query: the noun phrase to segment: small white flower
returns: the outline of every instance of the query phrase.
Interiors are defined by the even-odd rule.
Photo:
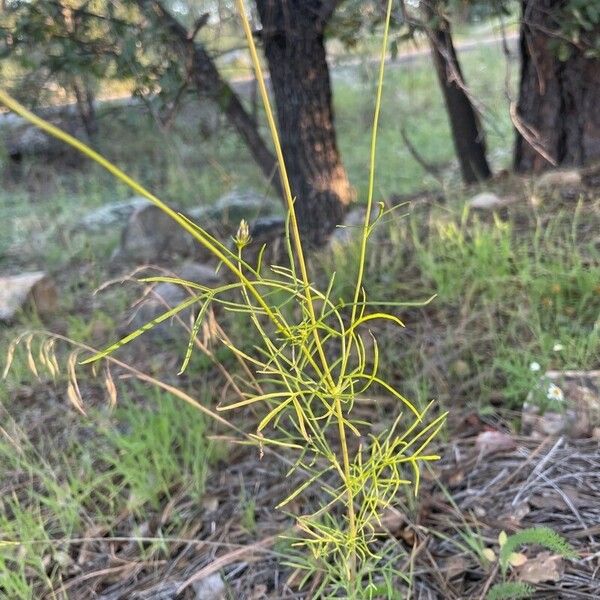
[[[564,346],[562,344],[558,343],[556,343],[553,347],[553,351],[556,352],[561,352],[563,349],[564,351]]]
[[[554,384],[551,383],[548,388],[547,393],[547,399],[549,400],[561,402],[564,400],[564,395],[562,389]]]
[[[532,362],[530,365],[530,369],[532,372],[536,372],[540,371],[541,367],[539,363],[537,362]]]

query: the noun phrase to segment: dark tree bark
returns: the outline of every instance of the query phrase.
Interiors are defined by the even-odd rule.
[[[261,36],[268,64],[276,107],[282,146],[299,222],[304,238],[311,243],[319,244],[324,241],[335,226],[341,222],[348,204],[353,200],[354,194],[341,160],[337,145],[329,73],[324,42],[324,28],[336,5],[335,0],[257,0],[256,4],[262,25]]]
[[[267,147],[252,116],[248,113],[232,88],[221,76],[212,58],[201,43],[195,42],[184,26],[157,0],[135,0],[142,11],[157,20],[170,34],[174,43],[179,46],[190,78],[198,88],[216,102],[245,143],[258,166],[281,196],[281,189],[275,157]]]
[[[95,103],[95,96],[94,92],[86,82],[81,83],[75,80],[71,86],[76,99],[76,104],[80,119],[89,141],[93,141],[98,131],[98,124],[96,116]]]
[[[520,47],[521,53],[521,76],[517,109],[517,134],[514,158],[515,171],[524,172],[538,172],[553,166],[580,166],[600,158],[600,59],[585,56],[586,42],[583,38],[578,47],[570,45],[570,56],[565,60],[559,60],[556,41],[560,41],[561,13],[567,2],[559,0],[523,0]],[[590,41],[600,34],[600,27],[589,34]]]
[[[449,118],[455,150],[459,161],[463,179],[467,184],[491,178],[491,171],[487,161],[484,132],[472,102],[465,90],[466,85],[452,39],[450,23],[439,10],[440,4],[438,0],[428,0],[423,3],[426,20],[428,24],[427,31],[434,63],[439,83],[442,90]]]

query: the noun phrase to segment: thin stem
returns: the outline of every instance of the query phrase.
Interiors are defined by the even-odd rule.
[[[243,0],[235,0],[245,34],[265,111],[266,117],[275,148],[285,199],[289,214],[290,227],[294,246],[297,256],[303,282],[307,308],[311,322],[315,343],[322,365],[326,381],[332,390],[335,386],[316,325],[317,321],[310,289],[310,282],[294,205],[294,201],[278,131],[268,94],[260,61],[248,18],[246,14]]]
[[[349,579],[352,586],[356,576],[356,554],[355,550],[357,533],[356,528],[356,518],[354,506],[354,496],[350,481],[351,477],[350,470],[350,460],[340,397],[338,395],[334,400],[334,406],[338,427],[342,457],[347,500],[348,526],[348,538],[350,542],[350,554],[348,561]]]
[[[236,0],[236,2],[246,37],[265,111],[279,165],[281,179],[289,214],[291,234],[297,255],[303,283],[307,306],[316,348],[323,367],[324,376],[334,400],[334,408],[338,426],[344,473],[344,484],[346,489],[348,520],[349,527],[348,536],[351,541],[351,550],[349,560],[349,568],[350,582],[354,581],[356,574],[356,556],[354,548],[356,539],[356,520],[354,506],[354,497],[351,484],[350,461],[345,429],[345,424],[339,392],[333,379],[328,361],[316,325],[317,321],[311,292],[311,288],[294,205],[294,201],[287,172],[278,132],[266,87],[260,62],[248,19],[245,10],[243,0]]]
[[[352,307],[351,322],[355,322],[363,282],[366,259],[366,252],[372,208],[373,204],[375,172],[375,165],[377,141],[378,127],[381,109],[386,55],[388,41],[393,0],[388,0],[382,45],[375,105],[370,148],[370,167],[368,187],[367,205],[361,240],[360,253],[357,278]],[[340,377],[343,377],[352,345],[352,338],[350,338],[346,352],[345,358]]]
[[[246,14],[243,0],[236,0],[236,4],[240,17],[246,38],[256,76],[256,78],[264,107],[267,121],[274,145],[279,167],[279,172],[290,217],[290,225],[293,241],[300,265],[303,282],[307,287],[309,282],[304,256],[300,233],[294,207],[294,201],[278,131],[267,90],[255,42],[252,33],[249,21]]]

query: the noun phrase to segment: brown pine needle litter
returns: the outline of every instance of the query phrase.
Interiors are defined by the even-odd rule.
[[[600,598],[600,506],[596,500],[600,491],[600,443],[596,440],[568,440],[562,437],[534,440],[516,436],[514,449],[483,455],[474,437],[449,442],[443,460],[423,478],[422,495],[405,512],[391,511],[381,523],[381,548],[394,545],[404,552],[405,564],[397,566],[413,570],[412,588],[403,587],[402,597],[435,600],[481,598],[498,576],[497,566],[480,561],[467,540],[476,538],[483,547],[494,547],[500,531],[510,534],[528,527],[548,526],[564,537],[579,553],[578,560],[564,560],[560,580],[536,583],[534,599]],[[56,592],[56,598],[97,598],[102,600],[196,598],[193,584],[219,572],[232,598],[310,599],[310,581],[300,590],[292,567],[286,565],[275,539],[293,526],[293,519],[273,509],[273,500],[284,495],[294,484],[281,479],[281,464],[268,455],[260,462],[254,450],[238,446],[236,459],[209,481],[204,502],[200,506],[184,493],[177,494],[163,511],[149,516],[141,526],[133,514],[123,513],[113,529],[119,533],[105,538],[103,530],[62,544],[75,563]],[[256,520],[253,530],[242,520],[239,499],[245,490],[252,490]],[[173,513],[185,516],[186,522],[178,530],[177,538],[167,535]],[[300,497],[289,512],[304,511],[316,505],[314,498]],[[146,560],[143,550],[159,540],[164,546],[164,553]],[[535,560],[541,550],[533,545],[520,549],[531,560]]]

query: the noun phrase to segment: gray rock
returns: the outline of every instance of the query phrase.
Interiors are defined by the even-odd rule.
[[[58,149],[58,144],[54,139],[43,132],[39,128],[32,126],[26,126],[14,131],[7,141],[7,147],[9,156],[51,154],[56,153]]]
[[[65,143],[45,133],[35,126],[19,117],[7,118],[0,119],[0,139],[4,144],[8,155],[13,158],[19,158],[25,156],[40,156],[51,157],[62,156],[73,151]],[[41,111],[41,115],[62,129],[77,137],[85,137],[85,133],[76,118],[72,115]]]
[[[582,183],[582,176],[580,172],[576,170],[555,170],[543,173],[536,181],[536,187],[539,189],[547,189],[569,187],[579,187]]]
[[[177,256],[192,256],[196,242],[193,237],[187,233],[169,216],[156,206],[152,204],[147,204],[139,207],[133,211],[122,233],[120,246],[113,257],[113,261],[117,260],[121,262],[153,262],[162,258]]]
[[[96,233],[101,232],[114,225],[120,224],[127,220],[136,211],[146,206],[150,206],[152,203],[143,197],[134,197],[126,201],[113,203],[102,206],[88,214],[79,221],[77,228],[92,233]]]
[[[28,304],[32,304],[40,316],[45,316],[55,312],[58,304],[58,294],[53,281],[43,272],[30,272],[17,275],[0,277],[0,321],[11,322],[20,311]]]
[[[132,331],[138,329],[190,297],[190,293],[184,286],[173,283],[162,282],[153,285],[134,311],[128,327]],[[215,287],[222,283],[221,277],[215,272],[214,268],[200,263],[186,262],[172,274],[184,280],[210,287]],[[182,336],[181,324],[177,322],[177,318],[172,318],[152,328],[149,332],[158,337],[165,339],[174,339]],[[179,317],[187,324],[198,307],[196,306],[185,309],[179,313]]]
[[[177,223],[157,207],[149,203],[141,203],[132,212],[122,233],[120,246],[113,256],[113,261],[129,263],[134,262],[145,262],[149,263],[176,256],[193,257],[204,262],[212,257],[191,235],[182,230]],[[246,193],[232,192],[224,196],[213,205],[200,207],[186,211],[185,215],[193,222],[211,234],[225,239],[236,231],[241,220],[253,221],[257,216],[272,215],[280,207],[274,202],[251,191]],[[126,211],[130,206],[125,206],[116,210]],[[107,220],[111,218],[112,212],[108,210]]]
[[[188,215],[202,227],[208,222],[217,223],[221,226],[228,228],[237,228],[239,222],[243,219],[249,222],[259,217],[268,216],[282,212],[280,203],[259,194],[252,190],[244,191],[234,189],[223,196],[212,205],[199,207],[188,211]]]
[[[253,240],[263,240],[267,241],[282,236],[285,232],[285,218],[280,216],[267,216],[265,217],[259,217],[250,223],[250,235]]]

